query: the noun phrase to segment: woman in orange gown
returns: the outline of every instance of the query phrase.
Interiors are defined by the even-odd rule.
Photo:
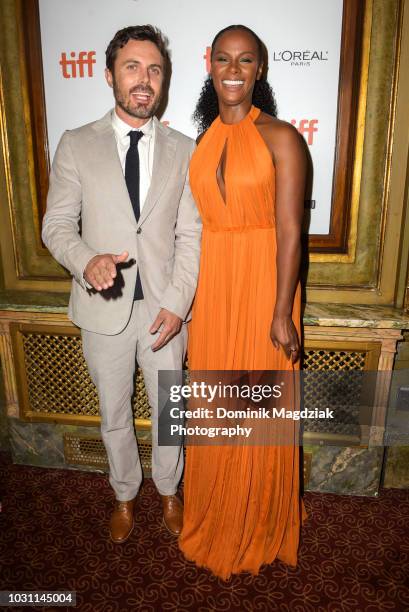
[[[210,78],[205,83],[195,114],[203,133],[191,162],[190,173],[191,187],[203,221],[201,267],[189,333],[188,359],[190,370],[299,370],[300,336],[300,293],[299,274],[306,160],[301,138],[291,125],[276,118],[273,94],[263,75],[263,45],[255,33],[243,26],[230,26],[218,33],[212,45]],[[296,565],[301,523],[306,514],[299,493],[299,453],[296,424],[291,422],[293,437],[287,445],[273,446],[188,446],[184,482],[184,525],[178,544],[186,557],[224,579],[243,571],[257,574],[261,566],[277,558],[290,565]]]

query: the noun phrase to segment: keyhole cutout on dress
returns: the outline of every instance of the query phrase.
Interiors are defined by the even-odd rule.
[[[226,139],[216,172],[216,178],[219,190],[220,195],[223,202],[226,206],[226,185],[225,180],[227,160],[227,145],[228,141]]]

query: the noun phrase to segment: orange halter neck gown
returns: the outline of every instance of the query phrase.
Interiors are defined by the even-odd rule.
[[[292,366],[282,350],[276,350],[269,337],[276,296],[275,172],[271,156],[263,139],[254,123],[261,110],[253,106],[247,116],[237,124],[226,125],[218,117],[204,135],[191,160],[190,171],[191,188],[203,221],[202,248],[199,279],[189,331],[188,357],[190,370],[292,370]],[[290,565],[296,565],[301,521],[306,514],[299,494],[299,446],[188,446],[184,482],[184,525],[179,541],[180,548],[188,559],[211,570],[216,575],[227,580],[231,574],[245,571],[257,574],[261,566],[277,558]],[[226,201],[222,197],[217,179],[217,172],[225,147],[225,181]],[[296,328],[300,333],[300,287],[298,283],[293,308],[293,318]]]

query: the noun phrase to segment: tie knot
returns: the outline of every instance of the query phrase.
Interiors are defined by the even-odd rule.
[[[137,146],[139,141],[144,135],[145,134],[141,131],[137,130],[131,130],[128,135],[130,136],[130,146]]]

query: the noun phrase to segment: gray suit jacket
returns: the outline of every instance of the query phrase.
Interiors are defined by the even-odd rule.
[[[199,265],[201,226],[200,218],[189,188],[188,168],[195,141],[182,134],[163,125],[155,118],[155,147],[151,185],[138,224],[135,218],[117,151],[117,146],[111,123],[111,111],[99,120],[63,134],[53,161],[47,205],[42,234],[43,240],[51,253],[73,276],[69,313],[70,319],[81,328],[101,334],[113,335],[122,331],[127,324],[131,312],[138,265],[146,303],[153,321],[162,306],[185,320],[188,316],[196,288]],[[119,254],[125,250],[129,252],[128,262],[118,266],[118,275],[113,288],[100,292],[88,290],[83,277],[85,266],[94,255],[107,253]]]

